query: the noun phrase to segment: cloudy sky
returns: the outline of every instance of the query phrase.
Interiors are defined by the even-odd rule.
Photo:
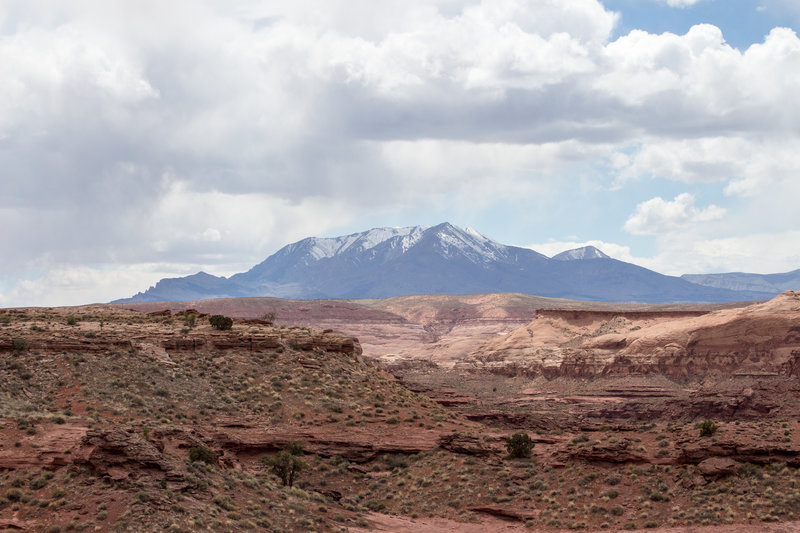
[[[382,226],[430,225],[445,221],[475,228],[502,243],[527,246],[549,255],[590,242],[610,255],[670,274],[735,271],[778,272],[800,268],[800,4],[795,0],[371,0],[214,1],[0,0],[0,306],[80,304],[129,296],[165,277],[204,271],[223,276],[247,269],[284,245],[308,236],[335,236]]]

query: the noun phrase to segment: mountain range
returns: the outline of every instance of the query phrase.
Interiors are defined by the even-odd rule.
[[[701,279],[666,276],[633,264],[613,259],[591,246],[563,252],[551,258],[526,248],[503,245],[472,229],[463,229],[447,223],[401,228],[381,228],[334,238],[307,238],[284,247],[248,271],[224,278],[202,272],[184,277],[163,279],[145,291],[115,302],[191,301],[208,298],[266,296],[295,299],[378,298],[417,294],[465,294],[511,292],[578,300],[659,303],[744,301],[768,299],[777,294],[776,285],[740,285],[726,286],[716,278]]]
[[[690,282],[706,286],[742,291],[766,292],[775,294],[789,290],[800,290],[800,268],[791,272],[774,274],[758,274],[737,272],[713,274],[685,274],[681,277]]]

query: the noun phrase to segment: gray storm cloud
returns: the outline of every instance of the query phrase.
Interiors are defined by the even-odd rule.
[[[653,35],[639,30],[610,42],[618,16],[596,0],[533,2],[521,0],[414,2],[303,2],[140,2],[134,3],[9,1],[0,6],[0,225],[16,229],[2,237],[5,284],[0,285],[0,304],[34,289],[17,284],[23,273],[75,267],[106,269],[172,264],[238,267],[289,241],[353,223],[358,216],[431,203],[449,195],[487,211],[508,195],[537,194],[571,180],[569,169],[581,164],[612,168],[617,186],[654,176],[686,183],[720,181],[729,195],[771,200],[777,176],[797,171],[800,78],[785,73],[800,72],[800,41],[791,30],[778,28],[744,52],[728,46],[718,28],[700,24],[684,35]],[[741,151],[757,154],[756,159],[736,160]]]

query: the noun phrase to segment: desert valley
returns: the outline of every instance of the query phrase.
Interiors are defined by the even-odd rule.
[[[411,296],[374,300],[284,300],[273,298],[230,298],[186,302],[109,304],[63,308],[25,308],[0,310],[0,529],[11,531],[529,531],[654,529],[672,531],[793,531],[800,507],[800,294],[789,291],[763,303],[673,304],[667,305],[578,302],[514,294]],[[522,432],[531,441],[516,458],[508,438]],[[233,317],[231,329],[220,328],[216,316]]]
[[[656,531],[663,533],[800,533],[800,0],[138,0],[0,0],[0,533],[307,533],[534,533]]]

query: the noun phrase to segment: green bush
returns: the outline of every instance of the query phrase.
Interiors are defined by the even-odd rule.
[[[534,446],[532,439],[524,432],[518,432],[507,439],[506,446],[509,458],[527,458],[531,456],[531,452]]]
[[[12,346],[15,352],[21,352],[26,351],[30,348],[29,342],[24,339],[16,338],[12,340]]]
[[[696,425],[700,430],[700,436],[703,437],[712,436],[719,430],[719,426],[710,420],[703,420]]]
[[[283,451],[271,456],[265,456],[262,460],[265,464],[271,468],[272,472],[280,478],[284,486],[292,486],[296,475],[304,469],[307,465],[306,463],[290,453],[291,452]]]
[[[31,490],[38,490],[46,486],[48,481],[44,476],[43,476],[32,479],[29,484]]]
[[[203,446],[198,446],[190,448],[189,453],[189,458],[191,462],[195,462],[199,461],[204,462],[208,464],[214,464],[216,461],[216,454],[210,449]]]
[[[404,455],[398,454],[389,454],[384,456],[383,460],[386,465],[389,469],[402,468],[408,468],[408,459]]]
[[[217,314],[210,317],[209,321],[212,327],[218,330],[232,330],[233,320],[229,317],[225,317],[227,316]]]
[[[670,500],[669,496],[658,491],[652,491],[649,496],[649,500],[656,502],[665,502],[670,501]]]
[[[77,324],[78,320],[77,319],[74,315],[69,315],[66,317],[66,321],[67,325],[73,326]]]

